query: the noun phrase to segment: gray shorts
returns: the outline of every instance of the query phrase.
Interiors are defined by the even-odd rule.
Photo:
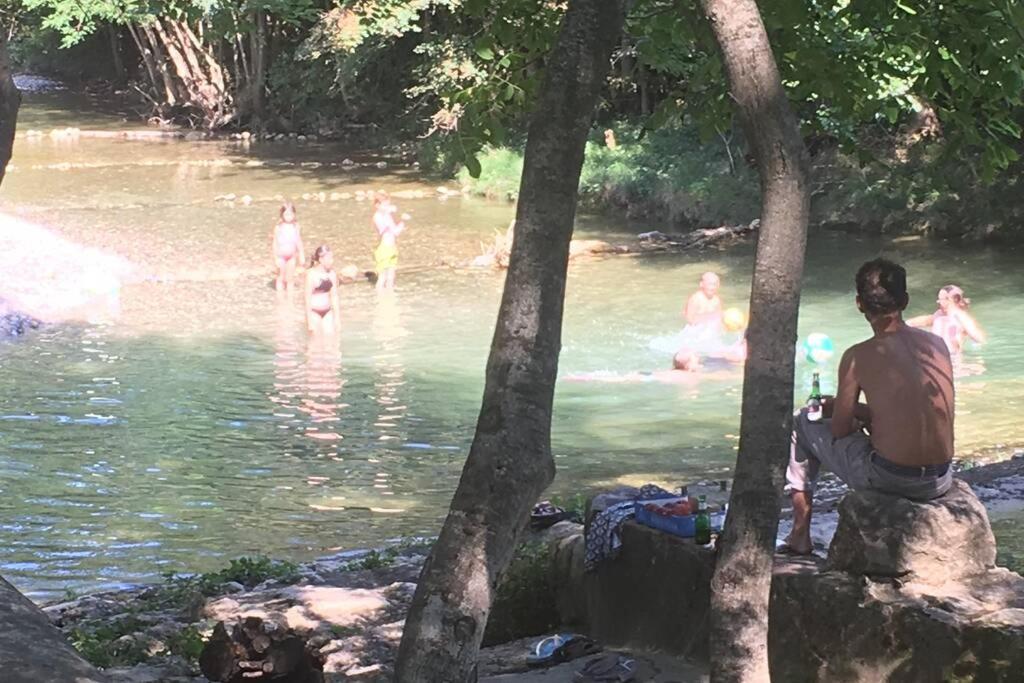
[[[910,476],[892,473],[876,464],[879,457],[865,432],[860,431],[836,440],[831,433],[831,420],[827,419],[816,422],[807,419],[805,412],[801,411],[795,418],[791,452],[786,474],[786,492],[800,491],[813,492],[821,464],[854,490],[873,490],[918,500],[928,500],[942,495],[950,488],[952,480],[952,467],[942,475]]]

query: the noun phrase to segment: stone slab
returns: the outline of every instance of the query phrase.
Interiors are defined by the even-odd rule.
[[[108,679],[94,667],[81,658],[42,610],[4,579],[0,577],[0,680],[6,683],[106,683]]]

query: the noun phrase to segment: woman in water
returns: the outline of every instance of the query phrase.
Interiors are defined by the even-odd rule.
[[[295,274],[297,264],[305,260],[304,250],[294,206],[291,202],[285,202],[280,209],[280,219],[274,230],[273,237],[273,255],[277,271],[275,283],[275,289],[279,292],[290,291]]]
[[[378,278],[376,286],[378,291],[393,289],[398,259],[397,238],[406,228],[405,222],[410,218],[408,214],[402,214],[400,220],[396,222],[394,215],[397,209],[386,193],[378,193],[374,200],[375,212],[373,218],[373,223],[379,237],[379,241],[374,253],[375,266]]]
[[[307,324],[310,333],[316,335],[325,334],[329,335],[340,331],[340,307],[338,297],[338,283],[337,276],[333,269],[333,255],[327,245],[319,245],[314,252],[310,267],[306,272],[305,293],[305,301]]]
[[[944,340],[951,354],[960,354],[967,337],[980,344],[985,342],[985,335],[968,311],[970,300],[964,296],[963,290],[955,285],[946,285],[939,290],[937,298],[938,309],[932,315],[918,316],[907,321],[909,325],[920,328],[928,328],[935,334]]]

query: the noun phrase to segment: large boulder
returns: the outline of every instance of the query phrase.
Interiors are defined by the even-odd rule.
[[[941,586],[875,580],[838,571],[821,571],[813,562],[779,558],[772,582],[769,637],[769,655],[772,680],[794,683],[935,683],[941,681],[1021,681],[1024,668],[1024,578],[1000,567]]]
[[[104,683],[108,679],[83,659],[72,647],[43,611],[5,580],[0,577],[0,681],[7,683]]]
[[[931,501],[919,502],[872,491],[851,492],[839,504],[839,523],[828,553],[828,568],[860,575],[887,577],[936,585],[984,573],[994,566],[996,554],[995,540],[984,507],[966,483],[956,480],[947,494]]]
[[[701,658],[707,655],[707,620],[710,607],[710,581],[714,565],[714,552],[691,542],[628,520],[621,527],[622,548],[619,555],[602,561],[593,572],[584,572],[584,537],[578,524],[573,534],[561,534],[551,541],[551,569],[554,577],[555,601],[560,619],[567,626],[588,634],[606,646],[619,647],[634,646]]]

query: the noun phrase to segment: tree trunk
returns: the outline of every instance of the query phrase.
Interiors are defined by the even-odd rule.
[[[251,34],[253,77],[250,84],[250,90],[254,123],[256,128],[261,128],[264,111],[264,98],[266,66],[267,59],[266,14],[263,10],[255,10],[254,28]]]
[[[128,23],[127,28],[134,41],[141,56],[155,94],[158,99],[162,90],[166,99],[169,94],[169,91],[166,86],[156,64],[152,50],[148,44],[148,41],[144,42],[144,36],[140,36],[134,25]]]
[[[486,383],[474,440],[445,524],[422,573],[405,626],[397,664],[396,680],[402,683],[460,683],[476,680],[475,663],[497,582],[511,558],[530,509],[555,474],[550,449],[551,408],[558,362],[567,264],[585,144],[601,86],[609,70],[609,57],[623,26],[626,0],[570,0],[549,60],[544,83],[529,130],[511,259],[486,372]]]
[[[725,63],[732,98],[758,163],[762,193],[762,214],[751,293],[748,351],[743,388],[739,451],[729,514],[721,542],[712,584],[711,650],[712,680],[716,683],[738,681],[761,682],[769,680],[767,649],[769,593],[784,468],[789,450],[792,415],[794,352],[809,207],[807,176],[808,160],[797,120],[790,108],[755,0],[701,0]]]
[[[6,35],[0,35],[0,183],[2,183],[9,162],[12,156],[18,112],[21,102],[21,93],[14,82],[7,45]]]
[[[173,107],[178,105],[185,97],[181,97],[179,89],[172,70],[168,65],[168,60],[160,41],[151,25],[141,25],[142,33],[152,52],[153,60],[161,79],[164,89],[165,96],[168,104]]]
[[[113,25],[107,25],[107,31],[111,48],[112,59],[115,72],[115,76],[118,83],[124,83],[126,80],[126,72],[121,53],[119,37],[117,30]]]

